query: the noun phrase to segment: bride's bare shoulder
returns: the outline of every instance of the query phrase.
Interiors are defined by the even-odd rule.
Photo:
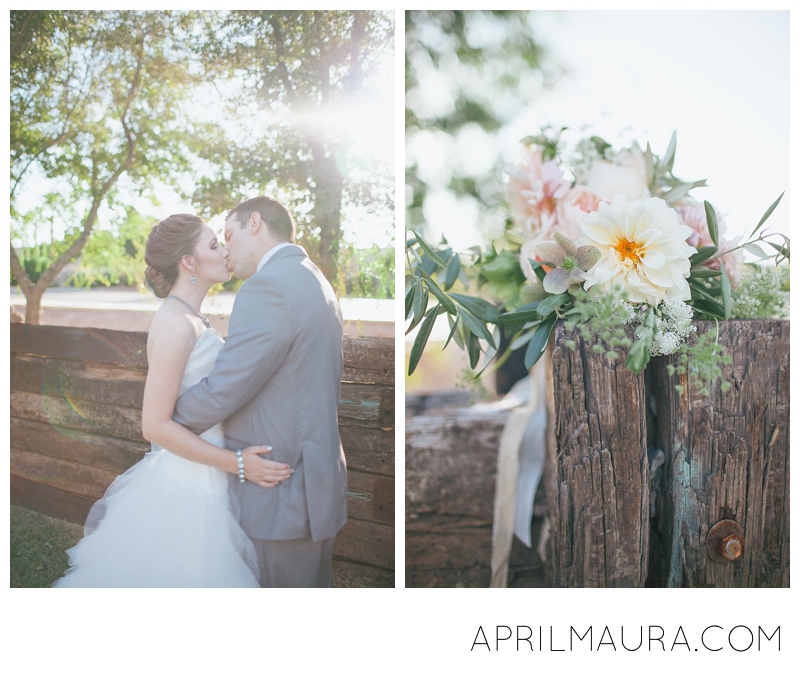
[[[159,348],[169,346],[171,351],[177,350],[188,355],[198,338],[198,331],[196,326],[186,314],[169,306],[162,305],[156,312],[153,317],[148,335],[148,354]]]

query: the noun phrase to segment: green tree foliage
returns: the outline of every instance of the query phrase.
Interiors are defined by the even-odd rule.
[[[215,69],[218,77],[227,76],[229,88],[220,87],[220,93],[230,92],[231,113],[244,133],[221,149],[212,149],[211,161],[224,156],[223,170],[203,179],[193,200],[213,212],[250,196],[279,187],[289,198],[298,224],[299,238],[328,279],[336,282],[342,232],[342,202],[393,211],[393,167],[375,163],[355,172],[358,163],[370,162],[368,149],[358,149],[358,140],[337,129],[334,120],[369,94],[377,84],[380,62],[392,53],[394,26],[390,14],[377,11],[289,11],[249,10],[209,16],[204,55],[206,68]],[[393,135],[393,121],[386,119],[386,134]]]
[[[124,285],[129,286],[143,285],[146,265],[144,261],[145,246],[155,220],[140,214],[133,208],[127,208],[123,217],[117,225],[115,231],[104,229],[94,230],[81,254],[80,266],[67,280],[67,284],[79,287]]]
[[[502,176],[499,154],[488,167],[458,160],[460,143],[497,148],[496,135],[500,128],[528,104],[545,83],[542,48],[535,42],[532,32],[533,13],[525,11],[500,11],[420,10],[406,12],[406,71],[407,225],[416,230],[425,225],[424,207],[431,193],[450,192],[460,199],[472,203],[479,215],[479,222],[504,221]],[[440,152],[442,170],[435,172],[425,172],[416,148],[428,153],[433,143]]]
[[[395,255],[393,247],[381,248],[374,246],[370,248],[357,248],[351,244],[341,249],[338,288],[344,296],[383,299],[390,299],[394,298],[395,285],[394,280],[394,263]]]
[[[410,355],[409,374],[415,370],[438,315],[446,315],[451,330],[445,346],[451,341],[468,352],[471,368],[477,367],[485,341],[487,366],[498,354],[502,338],[497,322],[498,308],[483,299],[449,291],[470,285],[465,270],[481,268],[478,282],[491,296],[501,297],[519,289],[524,279],[516,257],[504,250],[497,251],[492,243],[485,253],[477,246],[459,253],[445,241],[440,245],[425,240],[426,210],[430,203],[447,195],[473,207],[480,225],[496,223],[501,233],[507,220],[498,139],[499,130],[526,106],[548,81],[543,50],[532,37],[534,13],[526,11],[499,11],[420,10],[406,12],[406,208],[407,238],[406,303],[407,333],[420,326]],[[491,163],[470,163],[470,155],[479,145],[495,154]],[[436,148],[434,168],[426,160]]]
[[[11,268],[27,300],[27,323],[39,323],[42,296],[62,268],[82,251],[97,224],[100,207],[112,201],[123,180],[130,186],[145,188],[189,168],[192,139],[212,132],[186,120],[180,104],[192,85],[199,81],[200,70],[192,67],[192,52],[186,48],[193,17],[188,13],[127,11],[11,11],[11,196],[12,219],[20,217],[15,201],[20,188],[31,175],[61,181],[63,205],[75,208],[80,216],[71,230],[71,243],[33,283],[11,246]]]

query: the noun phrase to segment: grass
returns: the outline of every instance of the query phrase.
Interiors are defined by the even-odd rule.
[[[65,551],[75,545],[83,535],[83,527],[47,516],[18,506],[11,506],[10,525],[10,587],[15,588],[38,588],[49,587],[63,575],[69,564]]]

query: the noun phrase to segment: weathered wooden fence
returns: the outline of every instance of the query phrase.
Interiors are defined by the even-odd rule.
[[[93,502],[100,497],[113,479],[142,458],[150,446],[141,436],[140,411],[147,365],[145,333],[108,330],[11,324],[11,502],[81,524]],[[392,338],[344,338],[345,361],[339,410],[340,433],[348,464],[348,521],[337,538],[334,557],[334,586],[389,587],[394,585],[394,348]]]
[[[723,369],[723,377],[732,387],[724,393],[718,385],[703,397],[684,375],[668,375],[676,357],[654,358],[643,374],[634,377],[623,365],[623,357],[609,364],[576,336],[577,349],[566,349],[567,331],[558,326],[553,349],[554,415],[546,475],[551,526],[550,553],[555,586],[777,587],[789,584],[789,321],[730,321],[720,324],[719,342],[732,357],[732,363]],[[699,322],[698,333],[715,332],[714,323]]]
[[[729,321],[720,324],[719,342],[733,358],[721,377],[732,386],[724,393],[717,384],[708,397],[701,396],[684,375],[668,374],[675,357],[654,358],[643,373],[635,377],[624,367],[624,356],[612,362],[594,353],[588,344],[558,324],[553,341],[548,446],[544,477],[550,527],[546,571],[550,584],[562,587],[784,587],[789,585],[789,321]],[[407,580],[408,585],[488,585],[489,545],[485,534],[478,547],[461,549],[447,533],[480,515],[484,529],[492,502],[494,462],[503,419],[496,416],[485,422],[463,410],[456,414],[416,419],[406,426]],[[413,538],[427,512],[428,522],[442,525],[440,538],[428,527],[426,541]],[[480,574],[467,581],[457,579],[459,571],[479,572]],[[698,332],[715,331],[713,323],[699,322]],[[408,516],[409,501],[421,516]],[[566,348],[567,338],[576,341],[576,349]],[[408,559],[409,543],[418,549]],[[433,578],[432,563],[440,568]]]
[[[508,411],[488,412],[458,405],[453,398],[406,398],[405,554],[406,587],[488,587],[491,576],[492,524],[498,447]],[[534,548],[527,548],[515,538],[510,559],[508,585],[512,587],[541,586],[545,584],[544,567]],[[542,526],[546,505],[544,493],[539,493],[532,528],[535,547]]]

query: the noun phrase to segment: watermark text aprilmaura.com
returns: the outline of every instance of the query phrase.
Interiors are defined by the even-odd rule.
[[[681,625],[673,633],[658,625],[627,627],[621,626],[618,631],[607,626],[578,629],[570,626],[568,632],[565,628],[519,625],[514,628],[506,625],[497,625],[493,628],[479,626],[471,645],[471,651],[519,652],[532,651],[552,652],[593,651],[646,651],[650,652],[701,651],[716,652],[726,650],[739,652],[756,651],[780,651],[780,625],[770,632],[759,626],[754,630],[745,625],[738,625],[728,628],[718,625],[708,625],[697,634],[690,632],[688,636]]]

